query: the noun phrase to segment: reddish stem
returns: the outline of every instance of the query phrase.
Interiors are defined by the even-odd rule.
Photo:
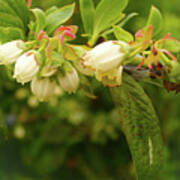
[[[30,8],[32,3],[32,0],[28,0],[27,3],[28,8]]]

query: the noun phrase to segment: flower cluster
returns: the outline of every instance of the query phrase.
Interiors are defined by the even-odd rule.
[[[69,93],[75,93],[78,87],[79,83],[79,76],[76,70],[71,63],[67,61],[64,58],[63,54],[65,46],[65,42],[69,39],[74,39],[75,37],[74,32],[75,28],[62,26],[57,29],[53,38],[49,38],[45,32],[41,31],[37,36],[37,40],[25,42],[21,40],[17,40],[13,41],[0,45],[0,65],[10,65],[15,63],[14,69],[14,73],[13,77],[20,83],[24,84],[30,82],[31,82],[31,88],[32,92],[40,101],[44,101],[48,99],[54,95],[55,86],[59,85],[65,91]]]

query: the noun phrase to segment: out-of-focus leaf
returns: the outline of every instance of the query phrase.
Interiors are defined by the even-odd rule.
[[[117,116],[121,123],[121,127],[125,135],[129,145],[132,156],[136,169],[138,179],[145,180],[156,179],[160,170],[163,164],[163,146],[160,128],[159,127],[159,122],[151,102],[150,100],[142,88],[133,78],[126,74],[122,74],[124,75],[122,85],[118,88],[112,88],[112,95],[115,103],[117,107]]]
[[[146,27],[147,29],[151,24],[154,28],[154,36],[158,35],[161,31],[162,29],[162,20],[163,22],[162,16],[160,12],[156,7],[152,6],[149,17],[147,22]]]
[[[46,23],[46,31],[49,33],[47,34],[52,34],[60,25],[64,23],[71,18],[72,15],[74,11],[75,6],[74,2],[73,4],[65,6],[55,11],[54,11],[47,16]]]
[[[0,27],[0,42],[2,43],[7,42],[12,40],[21,39],[25,39],[24,33],[23,32],[20,28],[12,27]]]
[[[180,41],[177,40],[172,38],[173,39],[168,39],[164,40],[160,43],[158,47],[164,49],[165,49],[171,52],[175,53],[179,53],[180,51]]]
[[[114,0],[110,2],[109,0],[101,0],[101,1],[98,5],[96,9],[94,23],[94,34],[98,34],[102,31],[112,26],[115,20],[118,19],[121,14],[122,11],[124,10],[128,3],[128,0]]]
[[[27,30],[27,26],[29,22],[30,12],[27,6],[27,1],[25,0],[2,0],[5,1],[5,4],[6,2],[9,6],[10,7],[16,12],[16,14],[23,22],[25,30]]]
[[[46,17],[44,12],[40,9],[36,8],[37,9],[33,9],[32,11],[35,16],[36,20],[35,18],[36,22],[35,20],[35,29],[36,27],[35,32],[37,34],[41,31],[39,30],[43,30],[46,25]]]
[[[127,42],[133,41],[134,39],[132,34],[118,26],[114,26],[113,30],[114,28],[114,33],[117,39],[117,40],[121,40]]]
[[[136,12],[132,13],[131,13],[124,18],[120,24],[117,25],[121,27],[122,27],[130,20],[134,17],[138,15],[138,13],[134,13]]]
[[[15,0],[17,1],[11,0],[1,0],[0,3],[0,41],[3,42],[9,41],[17,39],[25,39],[25,37],[24,36],[28,28],[27,25],[29,22],[29,14],[30,14],[26,4],[25,0]]]
[[[93,30],[94,20],[95,8],[92,0],[80,0],[80,7],[81,15],[83,23],[84,29],[87,34],[92,34]]]

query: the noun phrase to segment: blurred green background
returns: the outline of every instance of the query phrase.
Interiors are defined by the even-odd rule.
[[[121,131],[119,121],[113,118],[113,103],[109,91],[93,79],[92,84],[95,90],[95,94],[98,98],[94,100],[87,97],[82,91],[78,91],[76,95],[66,95],[61,89],[57,89],[56,96],[51,99],[49,103],[38,103],[37,99],[32,95],[29,89],[29,85],[22,86],[16,83],[7,72],[3,66],[0,66],[0,180],[101,180],[135,180],[135,174],[128,146],[124,136]],[[160,120],[163,138],[166,150],[167,160],[162,176],[156,180],[180,180],[180,113],[180,94],[168,93],[163,89],[153,86],[145,84],[144,88],[152,100]],[[135,17],[126,24],[125,29],[134,33],[145,24],[150,8],[152,4],[158,7],[161,11],[164,17],[164,32],[169,32],[178,39],[180,40],[180,4],[179,0],[168,1],[162,0],[130,0],[126,13],[138,12],[139,16]],[[53,5],[62,6],[74,2],[73,0],[33,0],[33,6],[46,9]],[[76,0],[77,8],[71,23],[79,25],[79,34],[83,33],[83,29],[80,17],[78,5]],[[80,44],[86,40],[82,38],[79,38],[75,41]],[[95,0],[96,4],[100,0]]]

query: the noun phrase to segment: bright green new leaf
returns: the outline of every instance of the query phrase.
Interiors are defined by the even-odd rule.
[[[46,30],[48,34],[52,34],[60,25],[64,23],[71,18],[72,14],[73,14],[75,6],[74,2],[73,4],[65,6],[55,11],[54,11],[47,16],[46,23]]]
[[[54,6],[50,7],[50,8],[46,10],[46,16],[47,16],[52,13],[56,11],[57,9],[58,11],[58,7]]]
[[[119,26],[114,26],[113,30],[114,28],[114,33],[117,39],[117,40],[121,40],[127,42],[129,42],[134,40],[133,35]]]
[[[117,117],[121,123],[121,127],[126,137],[127,141],[129,145],[133,160],[136,168],[137,176],[137,180],[150,180],[158,178],[158,174],[163,165],[164,153],[162,140],[161,133],[159,126],[159,122],[154,109],[151,102],[149,98],[145,93],[142,87],[130,76],[126,74],[123,74],[123,81],[122,85],[118,88],[112,88],[112,95],[115,103],[117,107]]]
[[[101,1],[98,5],[96,9],[95,15],[94,26],[94,34],[98,34],[108,28],[112,26],[116,19],[118,19],[121,14],[122,11],[124,10],[128,3],[128,0],[115,0],[111,1],[107,0],[101,0]]]
[[[149,17],[147,22],[146,27],[147,29],[151,24],[154,28],[154,36],[158,35],[161,31],[162,29],[162,16],[160,12],[156,7],[152,6]]]
[[[25,39],[24,34],[24,33],[20,28],[12,27],[0,27],[0,42],[3,43],[13,40],[19,39],[23,39],[23,40]]]
[[[35,22],[36,27],[35,25],[36,30],[35,28],[35,33],[37,34],[41,31],[39,30],[43,30],[46,25],[46,17],[44,12],[40,9],[36,8],[37,9],[33,9],[32,11],[35,16],[36,20],[35,18],[36,21]]]
[[[83,23],[84,29],[87,35],[88,34],[92,34],[93,32],[94,19],[95,9],[93,2],[93,0],[80,0],[79,3],[80,3],[80,7],[81,15]]]

